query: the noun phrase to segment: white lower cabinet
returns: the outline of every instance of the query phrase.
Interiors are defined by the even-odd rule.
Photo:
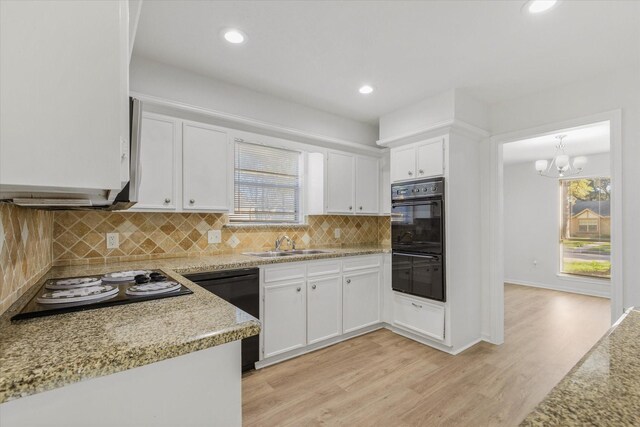
[[[398,294],[394,294],[393,309],[394,325],[421,335],[439,340],[444,340],[445,336],[445,309],[444,304],[433,303],[417,298]]]
[[[381,255],[348,257],[337,259],[290,263],[262,267],[261,281],[263,290],[262,325],[262,361],[271,358],[264,366],[317,348],[325,342],[330,343],[339,341],[344,334],[381,323]]]
[[[380,291],[381,271],[378,269],[365,272],[351,273],[343,276],[343,333],[347,333],[380,322]]]
[[[332,276],[323,278],[311,279],[307,282],[307,343],[311,344],[338,336],[342,333],[342,281],[341,276]]]
[[[263,323],[264,345],[264,357],[266,358],[305,346],[306,342],[306,284],[304,280],[280,284],[271,284],[264,287],[264,318]]]

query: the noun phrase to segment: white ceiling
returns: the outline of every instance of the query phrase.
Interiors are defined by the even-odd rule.
[[[503,146],[503,159],[505,164],[512,164],[526,162],[533,162],[540,159],[552,159],[556,153],[556,147],[558,140],[554,137],[561,134],[566,136],[563,140],[566,147],[566,152],[570,157],[591,155],[593,154],[606,153],[610,151],[609,122],[602,122],[591,125],[567,130],[558,131],[552,134],[528,139],[506,144]]]
[[[520,12],[525,0],[499,1],[426,1],[422,2],[384,1],[343,2],[339,1],[164,1],[144,0],[134,48],[134,54],[357,120],[376,123],[379,116],[452,88],[467,88],[477,99],[493,103],[600,74],[640,61],[640,1],[561,1],[551,10],[537,16]],[[244,45],[230,45],[221,39],[220,32],[226,27],[238,27],[249,36]],[[357,92],[363,83],[371,84],[376,91],[366,97]]]

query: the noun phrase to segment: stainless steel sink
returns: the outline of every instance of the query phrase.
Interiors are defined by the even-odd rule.
[[[262,252],[251,252],[243,253],[243,255],[255,256],[257,257],[268,258],[283,257],[285,256],[296,255],[290,251],[284,252],[286,251],[266,251]]]
[[[307,249],[303,250],[276,251],[252,252],[242,253],[245,255],[260,257],[265,258],[273,258],[290,256],[295,255],[307,255],[316,254],[331,253],[331,251],[314,249]]]

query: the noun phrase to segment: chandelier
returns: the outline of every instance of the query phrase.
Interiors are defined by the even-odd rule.
[[[538,171],[539,175],[551,178],[562,178],[580,174],[587,162],[587,158],[582,156],[576,157],[572,161],[565,151],[565,146],[563,140],[567,135],[559,135],[555,137],[559,142],[556,146],[556,155],[550,162],[547,160],[537,160],[535,163],[535,169]]]

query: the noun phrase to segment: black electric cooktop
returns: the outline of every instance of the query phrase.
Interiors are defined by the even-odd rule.
[[[193,293],[189,288],[170,278],[161,270],[131,270],[98,275],[48,279],[26,305],[10,320],[18,320],[106,307],[185,295]]]

